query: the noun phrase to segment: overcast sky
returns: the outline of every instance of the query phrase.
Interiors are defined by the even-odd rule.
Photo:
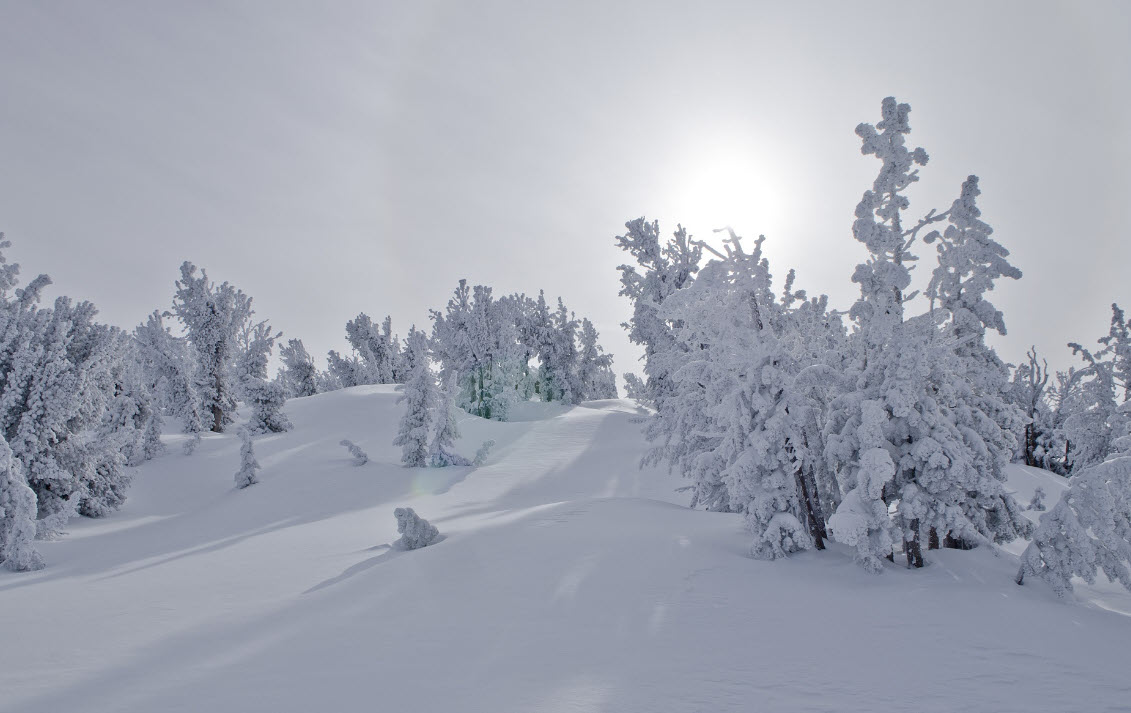
[[[798,268],[798,285],[846,309],[857,295],[849,275],[866,254],[850,234],[854,206],[877,172],[878,161],[860,154],[855,125],[879,120],[880,99],[889,94],[911,104],[912,141],[932,156],[911,196],[913,212],[949,207],[967,173],[981,176],[983,215],[1026,276],[994,293],[1011,333],[997,342],[1006,361],[1017,361],[1033,342],[1060,368],[1073,362],[1063,343],[1106,334],[1112,300],[1131,308],[1131,168],[1131,3],[696,3],[162,2],[0,1],[0,224],[26,280],[43,271],[55,279],[54,293],[95,301],[105,321],[131,328],[155,308],[168,309],[181,261],[188,259],[252,294],[257,312],[318,356],[344,345],[344,323],[359,312],[392,317],[397,332],[428,324],[428,308],[443,306],[459,278],[494,286],[497,293],[544,291],[595,322],[619,372],[637,368],[637,354],[618,325],[630,314],[615,271],[623,258],[612,239],[633,216],[657,217],[666,233],[680,220],[699,236],[727,223],[750,238],[765,232],[774,275]]]

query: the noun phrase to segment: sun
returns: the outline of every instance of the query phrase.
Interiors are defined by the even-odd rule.
[[[700,142],[676,161],[671,181],[670,200],[665,211],[700,239],[715,242],[714,230],[730,226],[740,235],[752,238],[764,233],[769,235],[779,229],[782,217],[781,198],[772,179],[774,165],[768,152],[756,150],[747,143],[739,142]]]

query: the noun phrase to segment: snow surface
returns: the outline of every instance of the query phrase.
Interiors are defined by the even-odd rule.
[[[0,573],[0,711],[612,711],[1127,711],[1131,705],[1131,598],[1110,586],[1078,587],[1075,602],[1059,601],[1041,581],[1015,586],[1016,555],[987,550],[929,552],[930,566],[918,572],[887,563],[880,577],[863,573],[843,545],[774,562],[751,560],[740,516],[689,510],[678,479],[662,470],[636,468],[644,447],[636,406],[616,399],[572,407],[523,403],[510,424],[461,416],[459,449],[468,456],[487,438],[497,443],[482,468],[407,469],[391,444],[400,412],[392,386],[368,386],[288,401],[286,410],[295,430],[256,438],[260,483],[243,491],[233,487],[240,443],[237,434],[207,435],[192,457],[176,448],[140,468],[124,509],[107,519],[75,521],[62,541],[37,543],[49,566],[38,573]],[[410,506],[440,529],[442,541],[412,552],[393,550],[398,506]],[[1014,466],[1009,484],[1023,504],[1041,484],[1052,506],[1065,484],[1056,475]],[[338,443],[347,437],[369,453],[371,462],[358,467]]]

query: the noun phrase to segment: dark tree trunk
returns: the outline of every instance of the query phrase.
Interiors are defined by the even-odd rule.
[[[936,550],[940,548],[940,542],[937,530],[932,526],[929,531],[929,535],[928,550]]]
[[[824,540],[828,537],[824,524],[822,511],[814,483],[810,483],[810,477],[800,468],[797,472],[797,477],[808,521],[808,528],[816,549],[825,550]]]
[[[913,532],[910,539],[904,538],[903,545],[908,567],[921,568],[924,563],[921,549],[919,527],[919,519],[914,519],[909,524],[909,528]]]

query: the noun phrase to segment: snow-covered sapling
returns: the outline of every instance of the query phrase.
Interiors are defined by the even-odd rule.
[[[1035,490],[1028,507],[1030,510],[1041,511],[1047,510],[1044,501],[1046,494],[1042,487],[1037,487]]]
[[[261,467],[256,460],[254,453],[251,432],[246,428],[241,428],[240,437],[242,442],[241,451],[241,466],[235,477],[236,487],[242,489],[259,482],[256,473]]]
[[[348,449],[354,460],[354,465],[358,466],[365,465],[368,461],[368,455],[358,446],[348,439],[344,439],[340,441],[340,445]]]
[[[478,450],[472,462],[475,467],[482,466],[488,456],[491,449],[495,444],[495,440],[486,440]]]
[[[412,508],[397,508],[394,512],[398,525],[398,531],[402,536],[394,545],[400,549],[407,550],[417,549],[431,544],[436,541],[439,534],[437,528],[418,516]]]

